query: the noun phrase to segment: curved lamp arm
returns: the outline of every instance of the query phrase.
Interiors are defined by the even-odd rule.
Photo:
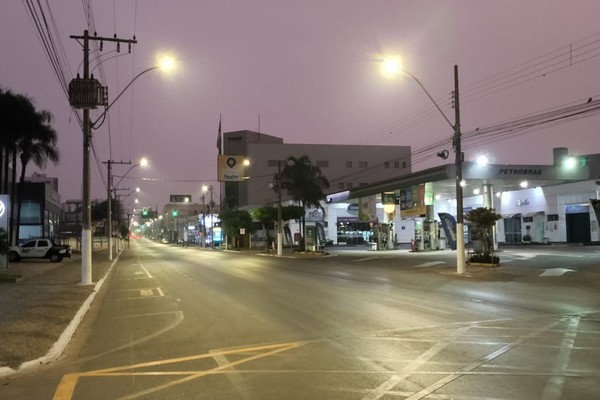
[[[406,70],[401,70],[415,80],[435,106],[441,114],[451,127],[453,129],[455,129],[455,125],[451,123],[447,116],[445,114],[440,107],[427,90],[424,85],[420,82],[418,78],[410,72]]]
[[[104,111],[91,125],[92,129],[96,127],[95,126],[106,114],[109,110],[118,100],[125,92],[139,77],[148,72],[160,68],[160,66],[153,66],[141,72],[134,77],[125,87],[111,103],[106,107]]]

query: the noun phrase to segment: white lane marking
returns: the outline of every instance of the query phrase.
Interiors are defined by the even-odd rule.
[[[149,272],[140,261],[139,264],[139,265],[142,269],[148,278],[152,278],[152,276]]]
[[[154,292],[153,289],[139,289],[140,296],[145,297],[154,296]]]
[[[492,361],[527,341],[539,335],[552,329],[569,318],[562,318],[557,321],[554,321],[512,342],[474,362],[467,365],[455,372],[431,384],[425,388],[406,399],[407,400],[419,400],[428,396],[444,386],[479,367]]]
[[[164,297],[165,295],[163,291],[160,287],[157,287],[156,289],[159,295],[159,296]]]
[[[429,262],[421,264],[415,266],[415,268],[428,267],[429,267],[442,264],[446,264],[445,262],[441,261],[431,261],[433,262]]]
[[[551,269],[547,269],[539,276],[548,277],[552,277],[561,276],[569,272],[573,272],[575,271],[571,269],[561,268],[553,268]]]
[[[580,317],[575,317],[570,320],[563,339],[553,365],[553,370],[554,374],[550,376],[544,389],[542,400],[559,400],[562,396],[563,389],[566,379],[563,373],[567,372],[569,361],[574,345],[580,320]]]
[[[458,338],[474,326],[470,325],[457,329],[449,336],[436,343],[414,360],[409,363],[401,369],[402,374],[394,375],[362,399],[363,400],[377,400],[386,395],[398,384],[411,376],[411,374],[419,369],[448,346],[453,343],[454,339]]]
[[[353,262],[361,262],[373,260],[380,258],[378,257],[366,257],[364,258],[353,260]]]
[[[391,280],[387,278],[381,277],[376,277],[375,279],[379,281],[387,283],[391,282]]]

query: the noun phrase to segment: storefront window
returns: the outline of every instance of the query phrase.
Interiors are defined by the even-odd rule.
[[[343,244],[354,245],[367,243],[372,235],[370,224],[366,222],[358,222],[358,218],[338,218],[337,227],[337,234],[338,244]]]

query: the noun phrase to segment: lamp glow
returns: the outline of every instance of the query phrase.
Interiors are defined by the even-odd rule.
[[[569,157],[565,159],[563,163],[564,167],[568,169],[572,169],[575,168],[576,164],[576,159],[573,157]]]
[[[488,160],[487,156],[483,155],[479,155],[476,159],[476,161],[477,165],[482,166],[482,167],[487,165],[488,164]]]
[[[394,204],[384,204],[383,207],[385,213],[389,214],[394,213],[396,209],[396,205]]]
[[[162,71],[168,73],[174,70],[176,66],[175,59],[171,56],[166,54],[162,54],[157,56],[157,67]]]

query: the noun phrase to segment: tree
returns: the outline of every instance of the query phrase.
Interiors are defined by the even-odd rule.
[[[58,148],[56,147],[57,137],[56,131],[50,125],[53,119],[52,114],[47,111],[35,112],[35,119],[30,131],[26,132],[17,142],[17,148],[21,164],[21,169],[18,188],[17,189],[17,214],[15,232],[15,236],[18,241],[19,233],[19,223],[21,214],[22,192],[22,188],[26,173],[26,168],[31,160],[39,169],[44,169],[49,160],[56,165],[60,159],[60,154]]]
[[[271,248],[272,238],[270,232],[275,222],[278,218],[278,211],[276,207],[270,206],[264,206],[266,207],[257,208],[252,210],[251,215],[254,219],[259,221],[262,225],[266,233],[267,237],[267,249]]]
[[[223,225],[223,231],[228,238],[234,238],[234,247],[239,248],[239,243],[241,236],[240,231],[243,227],[248,234],[254,233],[255,229],[250,213],[246,210],[233,209],[235,210],[227,210],[220,213],[219,217]]]
[[[278,211],[276,207],[271,206],[267,206],[252,210],[251,214],[253,218],[261,223],[267,234],[267,247],[270,248],[272,242],[272,238],[270,235],[270,229],[273,229],[275,223],[278,219]],[[304,210],[301,206],[290,205],[282,207],[282,221],[286,221],[294,219],[301,219],[304,214]]]
[[[3,169],[2,180],[2,188],[5,193],[9,193],[11,204],[15,204],[17,207],[12,207],[9,218],[10,224],[9,235],[12,244],[16,244],[18,238],[16,234],[14,212],[15,208],[20,209],[18,202],[15,202],[16,186],[17,161],[21,150],[20,146],[26,138],[34,134],[40,127],[42,113],[38,113],[35,109],[32,102],[28,97],[8,91],[4,91],[0,90],[0,126],[1,164]],[[11,179],[9,179],[9,163],[12,170]],[[44,111],[43,115],[50,115]],[[8,189],[10,181],[10,190]]]
[[[499,258],[492,254],[493,247],[492,244],[492,230],[497,220],[502,219],[501,215],[496,213],[494,209],[490,209],[482,207],[472,210],[465,214],[465,219],[473,224],[472,231],[475,238],[481,242],[481,249],[476,249],[475,254],[469,261],[498,264]]]
[[[276,173],[274,190],[284,189],[293,199],[299,203],[304,212],[301,218],[301,222],[302,242],[304,242],[305,234],[305,216],[306,208],[313,206],[322,209],[321,200],[325,199],[325,195],[322,190],[329,187],[329,182],[323,174],[318,166],[313,165],[306,154],[298,158],[291,156],[286,160],[286,164],[282,170],[280,175]],[[304,245],[306,251],[306,242]]]

